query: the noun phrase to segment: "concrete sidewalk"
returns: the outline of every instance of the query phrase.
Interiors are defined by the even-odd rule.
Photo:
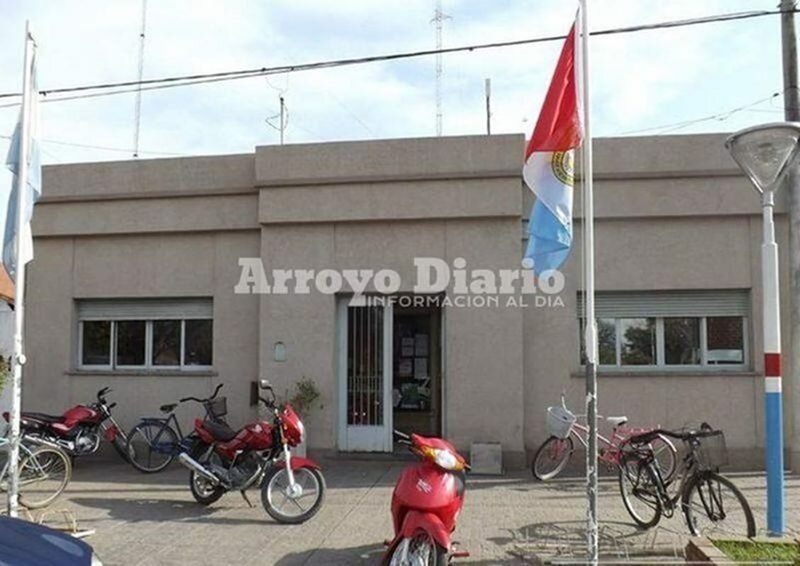
[[[57,520],[54,510],[67,509],[76,515],[80,528],[97,530],[88,539],[106,564],[119,565],[300,565],[377,564],[383,550],[382,543],[392,532],[389,504],[394,481],[406,462],[334,460],[322,462],[328,486],[327,498],[319,514],[304,525],[286,526],[275,523],[261,507],[257,491],[250,496],[255,507],[250,509],[238,493],[228,494],[208,508],[195,503],[187,487],[188,471],[177,465],[158,475],[142,475],[121,462],[79,460],[68,490],[52,508],[50,518]],[[558,480],[548,484],[534,483],[528,474],[519,473],[501,477],[470,477],[464,510],[455,537],[472,555],[457,564],[539,564],[543,560],[580,561],[584,548],[585,506],[583,480]],[[681,559],[687,533],[681,516],[663,520],[657,528],[641,532],[634,527],[623,506],[615,477],[601,479],[599,499],[600,505],[602,555],[617,562]],[[743,490],[754,511],[759,529],[764,529],[764,477],[753,475],[736,475],[734,481]],[[800,477],[787,478],[788,520],[794,528],[800,515]]]

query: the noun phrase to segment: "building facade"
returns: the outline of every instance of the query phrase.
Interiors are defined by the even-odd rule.
[[[559,277],[533,281],[521,265],[531,193],[521,182],[522,135],[497,135],[258,147],[253,154],[49,166],[44,171],[44,193],[34,215],[35,261],[30,265],[26,331],[28,352],[23,401],[25,410],[59,411],[70,403],[88,401],[101,386],[111,386],[118,402],[116,413],[126,426],[184,395],[203,396],[223,382],[232,425],[255,418],[250,389],[258,378],[269,378],[281,396],[291,396],[299,379],[311,379],[321,395],[305,416],[311,450],[391,451],[391,427],[445,435],[464,449],[474,442],[500,442],[507,466],[523,465],[546,436],[545,413],[564,390],[574,412],[582,412],[580,199],[576,197],[574,250]],[[627,414],[634,423],[676,426],[707,421],[723,429],[738,461],[759,464],[763,438],[759,199],[723,149],[724,135],[699,135],[595,140],[597,280],[600,339],[600,414]],[[788,291],[787,222],[781,196],[777,218],[782,288]],[[786,447],[798,442],[797,395],[786,379]],[[183,404],[179,412],[186,424],[202,410]],[[789,308],[784,308],[784,350],[788,349]]]

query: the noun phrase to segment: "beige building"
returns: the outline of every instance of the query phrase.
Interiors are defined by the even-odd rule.
[[[34,214],[36,257],[30,268],[27,313],[28,360],[24,388],[24,409],[57,411],[69,404],[90,400],[101,386],[113,387],[119,419],[127,425],[184,395],[204,395],[223,382],[233,424],[254,418],[250,383],[268,377],[282,394],[303,377],[312,379],[322,395],[306,419],[311,449],[354,451],[391,451],[391,426],[447,436],[464,449],[475,441],[501,442],[507,466],[522,465],[546,437],[545,412],[565,388],[570,406],[581,413],[583,387],[579,340],[580,224],[576,219],[576,246],[564,269],[566,286],[558,293],[498,294],[459,294],[457,269],[464,259],[467,270],[519,270],[532,196],[520,181],[524,140],[520,134],[259,147],[252,154],[50,166],[44,170],[44,195]],[[729,447],[745,460],[758,463],[763,442],[760,250],[760,201],[723,149],[723,135],[702,135],[596,140],[597,276],[601,345],[600,413],[628,415],[634,423],[677,426],[705,420],[725,429]],[[440,258],[453,269],[451,284],[440,293],[422,295],[414,258]],[[377,277],[365,289],[369,302],[354,302],[347,278],[337,293],[329,294],[342,270],[393,270],[400,278]],[[800,400],[788,380],[785,389],[786,446],[800,444],[794,408]],[[780,203],[777,220],[783,290],[788,289],[786,216]],[[202,410],[187,404],[180,409],[186,424]],[[388,289],[394,300],[376,304],[373,293]],[[784,349],[788,348],[788,309],[784,309]],[[261,279],[252,258],[260,259],[267,280]],[[294,284],[305,277],[309,292]]]

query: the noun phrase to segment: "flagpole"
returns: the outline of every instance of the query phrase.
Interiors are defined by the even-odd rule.
[[[27,193],[29,141],[30,135],[31,77],[33,50],[29,22],[26,20],[21,120],[19,160],[17,170],[17,185],[16,242],[16,266],[14,303],[15,315],[12,385],[12,399],[9,466],[8,514],[12,517],[18,516],[19,472],[18,468],[19,458],[22,367],[25,362],[23,341],[25,274],[25,263],[22,259],[23,231],[26,223],[25,212],[25,197]]]
[[[584,201],[583,220],[585,227],[584,257],[585,261],[585,286],[584,293],[586,305],[585,317],[586,321],[585,339],[586,351],[586,412],[589,431],[586,455],[587,493],[587,556],[589,564],[596,565],[598,560],[598,532],[597,499],[598,487],[597,464],[597,335],[595,307],[594,225],[592,140],[590,118],[589,43],[588,0],[581,0],[581,16],[580,20],[581,56],[580,75],[582,88],[584,141],[582,150],[582,162]]]

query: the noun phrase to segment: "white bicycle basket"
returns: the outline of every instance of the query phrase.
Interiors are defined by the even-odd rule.
[[[563,439],[568,437],[577,418],[572,412],[565,408],[560,406],[552,406],[547,409],[547,427],[548,433],[552,436]]]

